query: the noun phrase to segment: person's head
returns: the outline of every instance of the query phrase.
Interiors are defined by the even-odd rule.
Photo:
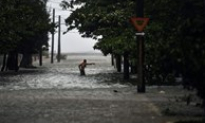
[[[84,59],[83,62],[86,63],[87,61],[88,60]]]

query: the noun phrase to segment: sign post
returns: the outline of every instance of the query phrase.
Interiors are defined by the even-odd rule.
[[[131,18],[131,20],[137,31],[136,35],[137,37],[136,41],[138,46],[138,73],[137,71],[138,76],[137,79],[138,77],[138,82],[137,91],[140,93],[145,93],[145,86],[144,69],[144,33],[142,32],[146,26],[149,20],[149,18],[145,18],[143,17],[144,15],[143,8],[144,10],[144,0],[136,0],[136,13],[137,17],[135,17]]]
[[[138,32],[142,32],[147,25],[149,21],[149,18],[133,17],[132,16],[131,20],[134,26]]]

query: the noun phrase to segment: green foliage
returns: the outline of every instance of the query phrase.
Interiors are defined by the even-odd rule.
[[[151,66],[150,70],[152,75],[159,79],[156,81],[164,81],[166,77],[170,74],[177,75],[181,75],[184,79],[188,79],[191,85],[197,88],[200,96],[205,100],[203,88],[205,88],[204,80],[205,70],[204,72],[205,64],[205,45],[204,41],[205,23],[205,6],[202,0],[188,0],[184,1],[172,0],[160,0],[150,1],[146,0],[145,3],[147,16],[151,18],[150,24],[147,30],[149,33],[146,40],[146,64]],[[169,5],[169,7],[166,6]]]
[[[145,54],[146,76],[149,83],[154,81],[158,83],[174,82],[174,78],[177,76],[182,76],[184,80],[186,79],[190,81],[190,85],[196,87],[200,96],[205,100],[205,94],[204,90],[205,86],[204,78],[205,74],[205,44],[204,42],[205,38],[204,34],[205,30],[205,3],[201,0],[188,0],[184,1],[176,0],[156,0],[152,1],[148,0],[144,0],[145,5],[144,9],[145,16],[150,18],[150,22],[145,31],[146,32],[145,41]],[[73,0],[72,3],[62,4],[66,8],[71,8],[73,12],[66,20],[66,23],[69,31],[75,28],[79,30],[83,37],[90,37],[98,40],[98,43],[93,47],[101,50],[105,54],[112,53],[121,54],[124,52],[129,51],[131,55],[132,61],[136,61],[136,54],[137,50],[134,35],[135,31],[133,27],[130,23],[130,17],[135,16],[135,6],[137,3],[133,0],[113,0],[109,1],[99,0],[95,1],[89,0]],[[81,6],[81,7],[74,9],[76,4]]]
[[[14,50],[23,53],[23,52],[27,52],[29,53],[34,51],[38,49],[43,45],[44,45],[48,46],[47,42],[48,40],[48,36],[47,34],[49,30],[50,32],[51,27],[49,17],[49,15],[46,10],[46,1],[48,0],[41,1],[43,0],[28,0],[14,1],[6,0],[2,1],[2,0],[0,2],[0,19],[1,17],[0,24],[0,53],[7,53]]]
[[[133,1],[129,0],[123,1],[116,0],[108,1],[99,0],[95,1],[83,1],[77,0],[72,2],[74,3],[73,4],[85,3],[80,6],[81,7],[73,11],[71,15],[66,19],[66,22],[68,26],[68,31],[77,28],[82,35],[82,37],[90,37],[96,39],[98,39],[99,42],[93,47],[99,49],[105,54],[105,55],[109,53],[114,53],[121,54],[125,51],[129,51],[133,48],[131,48],[134,41],[134,31],[131,24],[130,23],[130,17],[133,16],[134,12],[133,7],[135,5]],[[67,4],[63,4],[68,6],[68,2]],[[103,38],[98,38],[101,37]]]

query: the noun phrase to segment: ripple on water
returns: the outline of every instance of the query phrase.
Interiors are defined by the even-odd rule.
[[[55,88],[60,89],[81,88],[108,88],[115,87],[119,88],[123,87],[127,87],[128,86],[120,83],[120,82],[122,78],[121,74],[115,72],[116,70],[110,64],[110,57],[105,57],[101,55],[87,55],[86,58],[89,62],[94,62],[97,64],[93,66],[87,66],[86,71],[87,75],[85,76],[80,76],[79,71],[77,66],[85,56],[83,55],[78,55],[80,56],[75,56],[69,57],[65,60],[60,63],[56,63],[52,65],[48,62],[46,64],[45,62],[43,67],[40,67],[32,71],[33,70],[24,70],[20,70],[21,72],[15,74],[11,74],[5,75],[0,78],[0,89],[16,89],[14,90],[23,89],[50,89]]]

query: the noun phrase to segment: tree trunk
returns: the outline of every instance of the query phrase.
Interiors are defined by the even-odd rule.
[[[42,48],[40,48],[39,53],[39,65],[42,66]]]
[[[121,55],[116,55],[116,67],[118,72],[121,72],[121,61],[122,63]]]
[[[1,70],[3,72],[6,66],[6,52],[3,57],[3,64]]]
[[[114,56],[115,55],[111,54],[111,65],[114,66]]]
[[[127,80],[130,78],[129,73],[129,55],[126,51],[123,56],[124,58],[124,79]]]
[[[17,73],[19,69],[19,65],[18,62],[20,62],[18,59],[18,53],[15,53],[15,70]]]
[[[6,64],[7,68],[7,69],[11,70],[15,70],[17,72],[19,68],[18,63],[18,53],[14,52],[10,52],[8,56],[7,65]]]
[[[204,111],[205,114],[205,99],[203,99],[202,104]]]
[[[137,66],[132,63],[131,62],[130,68],[131,66],[131,72],[132,74],[136,74],[137,72]]]
[[[33,67],[32,62],[32,55],[27,53],[24,53],[23,56],[23,58],[20,66],[25,68],[29,68]]]

